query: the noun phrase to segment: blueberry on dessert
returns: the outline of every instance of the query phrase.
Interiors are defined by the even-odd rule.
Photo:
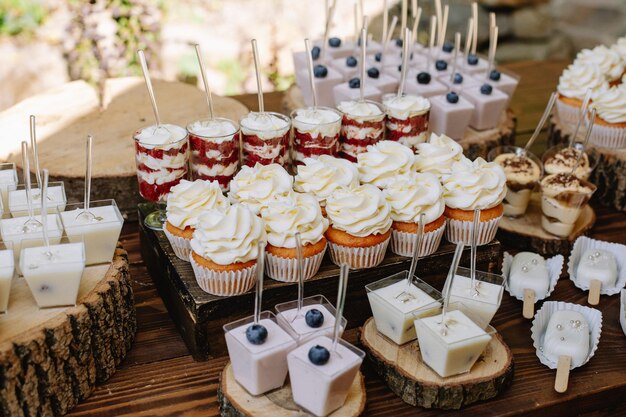
[[[306,324],[310,327],[314,328],[318,328],[322,326],[324,322],[324,316],[322,312],[317,309],[312,308],[314,309],[309,310],[305,315],[305,318]]]
[[[463,81],[463,76],[459,73],[455,73],[453,81],[454,84],[461,84]]]
[[[477,65],[479,60],[478,61],[478,57],[474,54],[469,54],[467,58],[467,63],[470,65]]]
[[[447,62],[443,60],[437,60],[435,64],[435,68],[439,71],[445,71],[447,68]]]
[[[377,62],[381,62],[382,58],[382,54],[383,53],[379,52],[375,54],[375,61]]]
[[[319,64],[314,66],[314,74],[315,78],[325,78],[328,74],[328,69],[323,65]]]
[[[316,365],[323,365],[327,363],[330,357],[330,352],[325,347],[318,345],[314,345],[316,346],[311,347],[308,354],[308,357],[311,362]]]
[[[346,65],[349,67],[356,67],[358,63],[357,59],[355,57],[351,56],[349,56],[346,60]]]
[[[429,84],[431,80],[431,76],[429,73],[425,72],[420,72],[417,76],[417,82],[420,84]]]
[[[337,37],[332,37],[328,39],[328,43],[330,47],[336,48],[340,46],[341,44],[341,39]]]
[[[360,79],[357,77],[356,77],[349,80],[349,87],[354,89],[355,88],[360,88]]]
[[[459,97],[457,93],[453,92],[449,92],[446,96],[446,99],[449,103],[454,104],[458,102],[459,101]]]
[[[267,339],[268,333],[267,329],[262,325],[258,324],[253,324],[246,329],[246,337],[248,341],[252,344],[256,345],[260,345],[264,343]]]
[[[454,47],[454,45],[450,42],[446,41],[446,43],[445,41],[442,47],[442,50],[447,53],[451,53],[453,51]]]
[[[398,47],[402,47],[403,45],[403,39],[401,38],[397,38],[395,41],[396,46]]]
[[[320,47],[316,46],[314,46],[311,50],[311,55],[313,60],[315,60],[319,58],[321,51]]]
[[[489,95],[492,93],[493,87],[490,85],[486,83],[480,87],[480,90],[481,94],[485,95]]]
[[[494,81],[499,81],[501,77],[501,73],[498,70],[494,69],[490,71],[489,78]]]
[[[380,73],[378,69],[374,67],[367,69],[367,73],[370,78],[378,79],[380,75]]]

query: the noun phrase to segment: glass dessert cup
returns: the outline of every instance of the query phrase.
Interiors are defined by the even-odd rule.
[[[549,162],[559,151],[569,148],[567,144],[559,144],[561,145],[556,145],[546,150],[541,158],[543,165],[545,175],[560,173],[570,173],[575,163],[575,158],[566,165],[562,164],[553,168]],[[579,167],[576,171],[575,175],[579,178],[584,180],[588,180],[592,172],[597,166],[599,162],[599,156],[596,150],[590,148],[584,149],[582,142],[575,142],[573,148],[577,151],[584,151],[587,156],[589,163],[588,167]]]
[[[423,142],[427,139],[427,134],[429,125],[428,122],[430,114],[430,107],[424,110],[408,112],[407,118],[400,118],[394,117],[394,110],[386,104],[398,96],[395,94],[388,94],[383,97],[383,104],[387,118],[385,123],[386,129],[386,140],[396,141],[415,150],[416,145]]]
[[[257,163],[264,165],[276,163],[286,167],[288,163],[288,153],[290,141],[290,131],[291,119],[288,117],[279,113],[271,112],[258,113],[252,112],[240,119],[242,150],[243,164],[249,166],[253,166]],[[260,128],[254,123],[270,125],[269,128]],[[276,122],[274,123],[270,120],[261,120],[264,118],[274,118]]]
[[[211,120],[201,120],[188,124],[186,128],[189,136],[191,180],[199,179],[218,182],[223,191],[227,190],[230,181],[236,174],[239,163],[239,137],[240,129],[233,121],[223,118],[215,118]],[[212,122],[218,125],[217,134],[209,134]],[[233,132],[219,131],[219,125],[231,127]]]
[[[420,318],[415,321],[415,325],[422,361],[437,374],[443,378],[470,372],[475,363],[482,354],[496,332],[494,328],[490,326],[484,329],[475,323],[471,315],[464,313],[465,309],[457,304],[458,309],[447,312],[445,329],[442,333],[442,315]]]
[[[4,211],[9,212],[8,198],[9,192],[15,190],[17,186],[18,182],[17,173],[16,168],[14,163],[2,163],[0,166],[0,199],[4,208]],[[0,219],[2,216],[0,212]]]
[[[543,176],[543,165],[540,159],[532,153],[520,147],[514,146],[499,146],[490,151],[487,158],[489,162],[494,162],[499,155],[511,154],[521,158],[526,158],[536,164],[539,169],[538,175],[536,179],[521,182],[516,180],[512,175],[507,175],[507,191],[503,203],[505,216],[516,218],[524,215],[531,199],[532,193],[539,183],[540,178]]]
[[[13,217],[19,217],[28,216],[28,207],[26,189],[26,185],[20,183],[13,191],[9,191],[8,196],[8,209]],[[56,213],[56,206],[65,206],[67,201],[63,182],[49,182],[48,189],[47,213],[52,214]],[[40,215],[41,211],[41,193],[39,187],[32,187],[31,192],[33,212],[35,216]]]
[[[340,338],[334,351],[332,338],[324,336],[319,336],[307,342],[290,352],[287,357],[289,368],[290,379],[294,402],[303,409],[316,416],[323,417],[343,406],[347,397],[350,388],[353,383],[365,356],[364,352]],[[323,365],[315,365],[309,358],[309,350],[315,346],[322,346],[330,352],[329,360]]]
[[[311,107],[303,109],[296,109],[291,114],[293,130],[293,149],[292,160],[295,164],[302,165],[305,158],[316,158],[322,155],[338,156],[340,143],[339,140],[341,128],[342,114],[334,108],[319,106],[317,108]],[[312,117],[304,120],[298,118],[299,113],[306,112],[314,112],[318,110],[336,115],[336,119],[328,122],[318,122],[313,120]]]
[[[36,239],[31,242],[27,241],[23,242],[20,258],[20,268],[35,300],[39,308],[71,306],[76,304],[82,276],[85,266],[85,254],[83,242],[73,243],[62,243],[52,244],[48,247],[43,246],[41,240]]]
[[[346,113],[342,113],[342,122],[340,138],[341,144],[340,156],[353,162],[357,162],[357,155],[366,151],[367,146],[372,145],[383,139],[385,126],[385,113],[380,104],[370,100],[364,100],[364,102],[378,107],[380,114],[368,116],[362,116]]]
[[[260,344],[254,344],[249,342],[246,337],[246,330],[254,321],[254,315],[227,324],[223,326],[228,351],[235,379],[242,387],[252,395],[260,395],[271,390],[281,387],[284,383],[288,372],[287,359],[287,354],[297,346],[294,335],[287,329],[282,328],[277,322],[275,315],[269,311],[260,312],[259,323],[267,329],[268,335],[264,343]]]
[[[15,269],[13,249],[11,242],[0,242],[0,313],[5,313],[8,308],[9,298],[11,289],[12,279],[14,275]]]
[[[135,144],[135,157],[137,168],[137,174],[140,196],[146,200],[157,203],[158,208],[144,217],[144,225],[153,230],[160,231],[166,219],[165,206],[168,194],[171,188],[179,183],[181,179],[187,178],[188,172],[188,134],[172,143],[160,144],[149,143],[140,141],[139,135],[142,131],[154,127],[150,126],[139,130],[133,137]],[[155,128],[155,133],[160,129],[164,129],[169,134],[174,134],[164,126]]]
[[[67,204],[63,210],[61,206],[58,207],[59,213],[64,230],[71,243],[83,242],[85,246],[85,265],[92,265],[106,263],[110,263],[113,257],[122,228],[124,220],[114,200],[101,200],[90,202],[89,210],[94,216],[83,216],[84,210],[84,203]]]
[[[470,269],[462,267],[459,267],[454,277],[450,291],[450,303],[458,303],[459,309],[473,320],[481,329],[486,329],[499,308],[504,290],[505,279],[502,275],[489,273],[477,270],[475,274],[475,288],[472,288],[472,283]]]
[[[583,209],[590,199],[597,188],[594,184],[584,180],[580,181],[590,189],[590,192],[565,191],[556,193],[548,189],[541,182],[541,207],[542,211],[541,224],[543,229],[550,234],[563,238],[568,237],[573,231],[576,223]]]
[[[333,330],[335,322],[336,310],[334,306],[322,295],[316,295],[302,299],[302,309],[299,315],[297,313],[297,300],[282,303],[275,306],[277,314],[277,320],[281,327],[290,329],[295,336],[296,342],[300,345],[318,336],[327,336],[332,338]],[[307,323],[305,317],[306,313],[313,309],[317,309],[323,314],[324,318],[323,323],[317,328],[310,327]],[[346,328],[347,320],[343,316],[340,328],[340,336]]]
[[[432,316],[440,313],[442,301],[441,293],[416,276],[414,276],[410,287],[407,293],[407,277],[408,271],[403,271],[365,286],[376,326],[378,332],[390,339],[396,344],[401,345],[416,339],[414,321],[419,318]]]

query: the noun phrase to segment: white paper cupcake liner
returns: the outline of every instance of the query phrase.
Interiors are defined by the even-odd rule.
[[[594,124],[591,131],[590,142],[600,147],[616,149],[626,148],[626,128],[612,127]]]
[[[624,334],[626,335],[626,289],[622,289],[624,290],[621,290],[620,305],[620,323]]]
[[[562,126],[567,129],[566,133],[571,134],[574,130],[580,116],[580,107],[576,107],[565,103],[557,99],[556,102],[556,108],[558,116]]]
[[[329,246],[332,262],[339,266],[345,263],[352,269],[361,269],[374,267],[378,265],[383,261],[390,238],[387,238],[386,240],[376,245],[367,247],[352,247],[339,245],[329,241]]]
[[[614,295],[619,293],[622,288],[626,285],[626,246],[614,243],[601,241],[589,238],[581,235],[575,242],[570,255],[568,265],[568,273],[570,278],[577,287],[585,291],[589,291],[589,286],[579,283],[576,278],[578,265],[580,259],[585,252],[590,249],[599,249],[609,251],[615,256],[618,271],[618,275],[615,286],[609,287],[602,285],[600,293],[604,295]]]
[[[208,293],[219,296],[230,296],[242,294],[247,292],[253,288],[256,282],[256,271],[257,267],[256,263],[252,266],[241,270],[227,271],[214,271],[198,265],[191,254],[189,260],[192,266],[196,280],[201,289]]]
[[[265,272],[269,277],[278,281],[287,282],[297,282],[297,258],[282,258],[266,252]],[[313,277],[319,269],[326,250],[326,246],[322,251],[312,256],[303,258],[303,270],[304,280],[307,280]]]
[[[553,257],[546,259],[546,263],[550,280],[548,292],[542,297],[535,295],[536,299],[535,301],[539,301],[549,297],[554,290],[557,283],[560,277],[564,262],[564,257],[560,254]],[[508,284],[509,280],[509,273],[514,257],[507,252],[504,252],[503,259],[502,273],[505,278],[505,288],[510,295],[521,301],[524,301],[524,293],[514,293],[510,288]]]
[[[473,225],[473,221],[466,221],[446,218],[446,223],[445,234],[448,241],[455,244],[463,241],[466,245],[471,245],[471,237]],[[478,227],[477,245],[484,245],[492,241],[495,237],[498,227],[498,225],[502,216],[486,221],[479,222]]]
[[[414,252],[415,241],[416,233],[404,232],[392,229],[391,240],[391,251],[396,254],[401,256],[412,257]],[[424,233],[419,253],[419,257],[423,257],[434,253],[440,245],[445,229],[445,222],[439,229]]]
[[[536,354],[542,364],[552,369],[556,369],[558,360],[554,360],[546,356],[542,350],[543,338],[552,314],[557,311],[566,310],[576,311],[582,314],[586,319],[591,330],[590,337],[591,346],[587,357],[581,366],[587,363],[594,355],[598,346],[602,329],[602,314],[599,310],[576,304],[561,302],[547,301],[536,314],[531,327],[531,337],[536,350]],[[572,365],[571,369],[576,368]]]
[[[168,239],[169,242],[174,252],[177,257],[184,261],[189,262],[189,257],[192,251],[190,241],[191,243],[191,239],[188,239],[174,235],[165,227],[163,227],[163,231]]]

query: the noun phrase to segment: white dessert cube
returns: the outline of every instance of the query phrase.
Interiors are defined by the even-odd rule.
[[[486,71],[478,73],[475,73],[476,78],[482,80],[491,84],[496,88],[504,93],[509,97],[509,102],[512,97],[519,83],[519,77],[514,76],[513,74],[509,74],[503,71],[493,69],[491,72],[489,77],[487,77]]]
[[[352,78],[357,77],[359,73],[359,61],[360,57],[356,57],[352,55],[346,58],[340,58],[332,60],[328,65],[342,75],[344,81],[348,81]]]
[[[318,105],[332,107],[334,107],[334,99],[333,90],[335,87],[343,82],[343,76],[333,68],[325,65],[327,71],[325,76],[314,75],[314,79],[317,96]],[[306,80],[301,86],[304,101],[307,106],[313,106],[313,101],[312,92],[310,86],[308,70],[304,69],[300,70],[300,74]]]
[[[12,281],[15,269],[13,252],[10,244],[4,244],[0,243],[0,313],[7,311]]]
[[[468,126],[474,112],[474,105],[462,96],[457,96],[459,101],[451,102],[447,99],[447,95],[437,95],[439,96],[430,97],[431,105],[429,124],[431,131],[439,135],[444,134],[456,140],[462,139]]]
[[[482,57],[478,56],[470,57],[461,56],[457,58],[457,67],[463,69],[463,71],[471,74],[475,74],[487,71],[489,66],[488,60]]]
[[[302,308],[299,314],[297,308],[297,300],[279,304],[275,306],[277,313],[277,321],[283,328],[290,328],[296,339],[299,346],[309,340],[318,336],[325,336],[332,337],[335,323],[336,308],[322,295],[316,295],[302,299]],[[323,319],[321,322],[313,320],[309,322],[306,317],[309,311],[317,310],[322,315]],[[347,320],[343,316],[340,328],[341,335],[347,324]],[[313,326],[309,325],[310,322]]]
[[[333,87],[334,103],[332,106],[338,106],[341,102],[358,100],[360,96],[360,87],[351,88],[349,82],[344,82]],[[382,98],[382,94],[380,90],[366,83],[364,90],[364,99],[373,101],[380,102]]]
[[[405,87],[405,94],[419,95],[428,98],[444,94],[448,91],[446,86],[437,80],[435,74],[425,73],[429,76],[421,76],[420,74],[426,72],[422,69],[415,69],[413,68],[408,71]]]
[[[579,285],[584,286],[591,286],[591,282],[595,280],[600,281],[602,288],[610,287],[614,287],[616,283],[618,275],[617,263],[614,254],[607,250],[602,249],[590,248],[583,253],[579,261],[576,274],[576,280]]]
[[[8,209],[13,217],[20,217],[28,215],[28,206],[25,185],[18,185],[14,191],[9,191],[8,198]],[[48,186],[47,193],[48,198],[47,205],[47,210],[48,214],[56,213],[58,205],[64,207],[67,202],[64,186],[63,182],[50,182]],[[31,190],[32,206],[34,215],[38,215],[41,211],[41,193],[38,187],[33,187]]]
[[[380,71],[376,68],[373,67],[367,70],[366,77],[366,85],[376,87],[381,93],[381,97],[386,94],[393,93],[397,93],[398,87],[398,80],[384,72]]]
[[[445,85],[448,88],[452,90],[461,91],[465,89],[479,84],[476,78],[475,78],[470,74],[461,72],[457,69],[456,73],[458,82],[453,81],[452,83],[450,80],[451,76],[450,72],[437,77],[438,81]]]
[[[479,85],[472,86],[461,91],[462,96],[474,105],[475,109],[470,120],[469,125],[476,130],[484,130],[493,128],[497,126],[508,102],[508,96],[489,84],[484,83]]]

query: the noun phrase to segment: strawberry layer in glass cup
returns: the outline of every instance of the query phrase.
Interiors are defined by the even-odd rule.
[[[134,136],[139,194],[146,200],[158,203],[158,209],[146,216],[144,220],[145,225],[154,230],[162,230],[165,219],[165,205],[170,189],[179,183],[181,179],[187,178],[189,157],[188,146],[188,135],[186,130],[182,127],[170,124],[163,124],[150,126],[137,131]]]
[[[250,112],[240,120],[242,145],[243,163],[248,166],[253,166],[257,163],[264,165],[276,163],[286,167],[289,162],[290,127],[291,121],[289,117],[278,113],[270,112],[258,113],[260,112]]]
[[[340,144],[339,140],[342,116],[337,110],[327,107],[318,106],[299,109],[294,110],[291,114],[293,129],[293,151],[292,158],[295,164],[302,165],[305,158],[316,158],[322,155],[338,156]]]
[[[385,114],[380,104],[369,100],[343,101],[337,106],[342,115],[342,124],[340,136],[341,149],[340,150],[340,156],[353,162],[357,162],[357,155],[366,151],[367,146],[376,143],[384,138],[385,122]]]
[[[223,118],[215,118],[211,120],[201,120],[190,123],[187,127],[191,152],[190,159],[191,176],[193,180],[200,179],[218,182],[223,191],[227,190],[230,181],[236,173],[239,165],[239,128],[233,121]]]
[[[386,139],[399,142],[415,151],[417,144],[425,142],[427,137],[429,114],[430,116],[430,103],[428,99],[417,95],[407,95],[388,94],[383,97],[383,107],[386,114]]]

